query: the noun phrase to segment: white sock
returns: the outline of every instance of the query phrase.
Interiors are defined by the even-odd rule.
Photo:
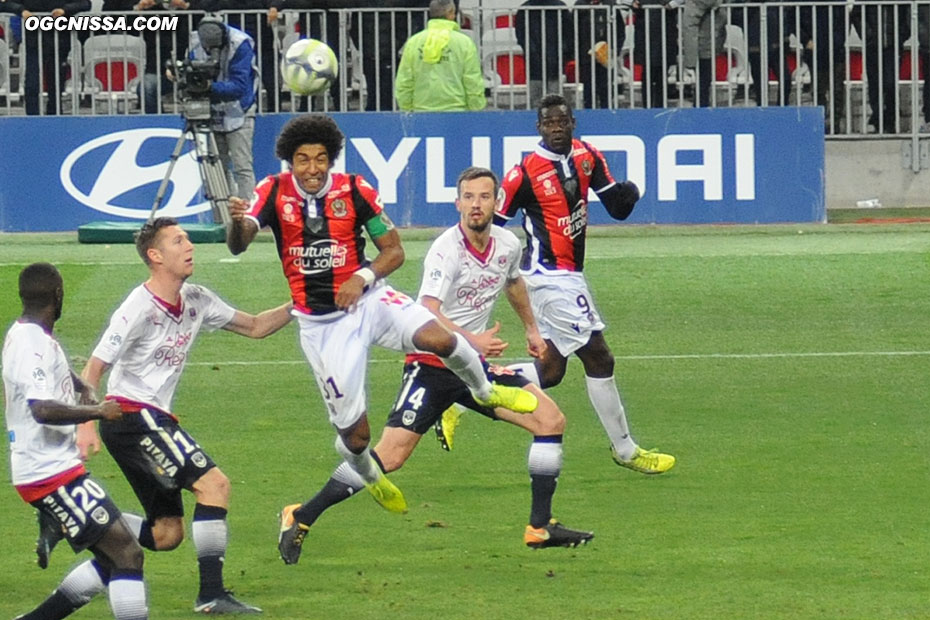
[[[518,363],[507,366],[507,368],[521,375],[535,385],[541,387],[539,376],[534,362],[529,362],[527,363]]]
[[[226,519],[208,519],[200,520],[194,519],[191,525],[192,541],[196,549],[198,558],[209,556],[224,556],[228,543],[228,527]]]
[[[147,597],[144,583],[140,573],[138,576],[122,575],[112,578],[108,587],[108,593],[111,609],[116,620],[146,620],[148,616]]]
[[[452,354],[447,358],[441,358],[445,366],[459,377],[468,387],[473,394],[482,400],[487,400],[491,393],[491,385],[487,378],[483,365],[477,352],[471,346],[464,337],[459,334],[453,334],[456,340],[456,345]]]
[[[631,437],[623,406],[613,377],[603,378],[594,378],[586,375],[586,385],[589,398],[605,430],[618,457],[624,460],[632,459],[635,453],[636,444]]]
[[[377,482],[382,474],[380,469],[372,457],[368,446],[361,453],[356,454],[349,450],[345,445],[341,437],[337,435],[335,442],[335,447],[338,453],[344,458],[346,463],[359,475],[366,484],[373,484]]]
[[[145,521],[145,518],[139,515],[123,512],[122,515],[123,519],[134,537],[139,540],[142,527]]]
[[[347,463],[343,462],[336,468],[331,476],[333,479],[344,484],[349,487],[356,493],[365,488],[364,481],[358,473]]]
[[[87,603],[97,594],[103,592],[106,587],[100,574],[93,560],[86,560],[70,571],[61,582],[58,589],[68,600],[76,605],[83,605]]]
[[[563,461],[563,450],[561,441],[555,442],[533,440],[528,453],[528,469],[531,474],[551,476],[559,477]]]

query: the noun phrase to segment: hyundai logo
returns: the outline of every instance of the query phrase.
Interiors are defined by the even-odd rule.
[[[66,191],[79,202],[93,209],[111,215],[136,219],[148,219],[160,183],[168,171],[172,149],[181,133],[180,129],[164,128],[140,128],[110,133],[86,142],[75,149],[64,159],[60,171],[60,180]],[[198,165],[193,153],[189,149],[177,159],[158,215],[179,218],[190,216],[210,209],[210,203],[202,198],[201,189],[202,183]]]

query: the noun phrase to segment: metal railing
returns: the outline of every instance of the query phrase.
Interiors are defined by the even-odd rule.
[[[674,8],[648,0],[629,5],[586,5],[580,0],[570,7],[465,8],[459,20],[478,48],[491,108],[532,109],[543,92],[558,92],[570,98],[577,108],[824,106],[826,135],[841,138],[908,136],[916,140],[930,128],[930,0],[881,0],[877,2],[723,3],[700,15],[690,3]],[[40,34],[19,31],[15,19],[0,14],[0,115],[37,114],[101,115],[178,112],[176,85],[163,77],[167,60],[185,55],[189,36],[203,13],[179,10],[176,30],[123,33],[79,31]],[[271,23],[265,11],[221,12],[222,18],[254,38],[262,87],[258,113],[312,110],[395,110],[393,80],[404,41],[426,25],[425,9],[373,9],[282,11]],[[327,41],[337,54],[340,68],[338,80],[325,96],[299,97],[285,89],[278,70],[280,57],[290,43],[305,35]],[[137,11],[107,14],[135,18]]]

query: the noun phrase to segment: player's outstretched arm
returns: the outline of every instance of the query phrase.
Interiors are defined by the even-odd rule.
[[[249,203],[240,197],[230,196],[229,201],[230,222],[227,228],[227,246],[233,255],[237,255],[245,251],[258,233],[258,227],[254,221],[245,217],[249,209]]]
[[[533,313],[523,278],[519,277],[512,280],[508,280],[505,287],[505,291],[508,301],[523,324],[527,341],[527,351],[533,357],[540,357],[544,352],[547,346],[540,334]]]
[[[99,419],[114,420],[119,419],[123,414],[117,402],[109,401],[95,405],[71,405],[55,400],[30,400],[29,405],[34,419],[41,424],[56,425],[65,425],[82,423]]]
[[[599,198],[611,217],[617,220],[625,220],[631,213],[636,203],[640,197],[640,192],[636,184],[628,180],[620,183],[616,183],[601,191],[596,192]]]
[[[267,310],[255,315],[240,311],[236,311],[231,321],[222,328],[250,338],[260,339],[270,335],[281,329],[290,322],[293,304],[289,302],[275,308]]]

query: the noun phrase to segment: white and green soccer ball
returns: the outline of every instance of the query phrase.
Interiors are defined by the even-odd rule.
[[[284,84],[293,92],[302,95],[315,95],[326,91],[337,77],[338,73],[338,62],[332,49],[324,42],[314,39],[305,38],[297,40],[286,51],[281,63],[281,71]]]

